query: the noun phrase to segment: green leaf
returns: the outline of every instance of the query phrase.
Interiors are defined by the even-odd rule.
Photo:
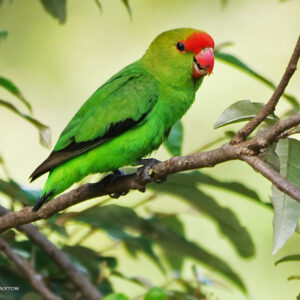
[[[218,119],[214,126],[215,129],[226,125],[235,123],[245,121],[251,120],[254,117],[261,111],[265,104],[257,102],[252,102],[249,100],[240,100],[229,106],[221,115]],[[278,120],[278,117],[275,116],[275,114],[271,114],[266,118],[266,122],[268,119],[270,122],[274,122]]]
[[[114,269],[111,273],[111,275],[115,276],[122,279],[138,285],[141,287],[149,289],[148,288],[152,286],[154,285],[147,279],[143,277],[139,276],[127,276],[120,272],[115,270]]]
[[[96,286],[99,291],[100,291],[103,296],[109,295],[109,294],[113,293],[113,288],[111,283],[107,278],[103,278],[102,277],[101,282],[99,282],[97,286]]]
[[[125,294],[119,293],[114,293],[112,294],[111,294],[103,298],[103,300],[130,300]]]
[[[123,225],[117,222],[112,223],[110,219],[103,218],[100,222],[98,219],[96,227],[101,227],[107,234],[113,238],[124,242],[124,245],[126,249],[132,256],[136,256],[136,252],[142,252],[152,260],[162,272],[166,272],[165,271],[158,256],[154,253],[152,242],[148,239],[142,236],[134,236],[124,230]],[[116,217],[119,218],[118,214]],[[80,216],[77,217],[80,219]],[[82,215],[83,213],[79,214]]]
[[[149,290],[147,294],[145,296],[144,300],[163,300],[167,299],[168,295],[168,293],[162,289],[158,287],[153,287],[153,288]]]
[[[111,227],[118,228],[129,228],[139,232],[143,236],[155,242],[164,250],[184,257],[189,256],[217,272],[218,272],[237,285],[242,291],[247,291],[241,279],[231,268],[228,264],[221,259],[205,250],[198,245],[185,239],[185,238],[164,225],[163,223],[156,219],[145,219],[138,216],[132,209],[115,205],[108,205],[101,207],[97,207],[87,210],[80,214],[76,215],[73,219],[90,225],[96,228]]]
[[[178,291],[172,290],[165,290],[161,288],[157,287],[154,287],[149,290],[147,294],[145,295],[144,300],[200,300],[198,299],[202,300],[209,299],[203,293],[198,291],[197,291],[194,286],[190,291],[186,293]],[[191,287],[191,284],[182,280],[173,280],[172,283],[176,281],[181,285],[184,284],[189,284]],[[196,294],[193,297],[192,294]]]
[[[23,203],[25,202],[30,205],[36,204],[35,203],[39,197],[40,193],[40,190],[29,189],[25,187],[20,185],[14,181],[13,180],[7,181],[0,179],[0,192],[1,192],[7,195],[11,198],[15,200],[17,200]]]
[[[244,185],[239,182],[233,181],[223,181],[209,175],[202,171],[194,171],[173,175],[171,176],[179,176],[178,181],[179,179],[181,184],[189,186],[194,187],[199,184],[202,185],[202,184],[228,191],[236,193],[242,196],[246,196],[252,200],[259,204],[265,204],[260,198],[256,191],[251,189]]]
[[[290,197],[284,193],[280,191],[273,185],[272,188],[272,194],[271,198],[274,208],[273,226],[274,232],[274,242],[273,255],[285,244],[295,231],[300,214],[300,203]],[[282,139],[277,143],[276,152],[280,160],[280,174],[288,179],[293,184],[300,188],[300,162],[299,158],[300,148],[300,141],[293,139]]]
[[[183,181],[187,181],[185,174],[178,174],[168,177],[168,182],[160,185],[154,185],[154,190],[176,195],[180,197],[184,200],[192,204],[196,209],[210,217],[217,223],[219,229],[231,242],[238,252],[243,257],[250,257],[254,255],[254,244],[248,231],[239,222],[233,211],[228,208],[223,207],[218,204],[215,199],[196,188],[196,187],[189,184],[185,185]],[[189,176],[190,179],[193,176]]]
[[[227,6],[228,2],[228,0],[221,0],[221,4],[223,9]]]
[[[154,253],[152,242],[147,239],[144,237],[136,237],[128,235],[128,237],[124,239],[123,238],[124,244],[124,245],[129,253],[133,255],[134,256],[136,256],[136,252],[140,252],[141,251],[145,253],[158,267],[164,274],[166,272],[165,271],[158,256]]]
[[[216,45],[215,48],[214,52],[215,54],[219,52],[224,49],[224,48],[233,46],[235,44],[231,41],[226,41],[228,42],[223,42],[219,44]]]
[[[5,255],[1,252],[0,255],[0,265],[1,267],[7,265],[5,266],[9,265],[10,262],[9,261]]]
[[[102,11],[103,11],[101,2],[99,0],[95,0],[95,2],[99,9],[100,13],[102,13]]]
[[[266,148],[262,149],[259,155],[260,158],[270,165],[278,172],[280,171],[280,161],[278,156],[276,153],[276,149],[277,143],[273,143],[273,144],[269,146]]]
[[[32,112],[32,108],[30,104],[25,98],[22,93],[15,84],[11,81],[3,77],[0,77],[0,86],[8,91],[19,99],[27,107],[30,112],[31,114]]]
[[[66,22],[66,0],[40,0],[45,10],[55,18],[57,18],[61,24]]]
[[[300,254],[294,254],[296,255],[292,255],[286,256],[277,261],[276,261],[275,265],[276,265],[283,262],[298,261],[300,261]]]
[[[8,37],[8,31],[5,31],[1,30],[0,33],[0,42]],[[1,6],[1,2],[0,4]]]
[[[40,142],[42,146],[49,148],[51,144],[51,135],[50,128],[32,117],[19,111],[15,106],[8,102],[0,99],[0,106],[2,105],[15,113],[33,125],[38,129]]]
[[[121,0],[121,1],[125,6],[130,17],[131,19],[132,17],[132,12],[131,8],[129,4],[129,0]]]
[[[10,246],[16,254],[26,260],[29,260],[31,257],[33,251],[32,250],[33,248],[39,250],[35,244],[33,244],[28,240],[19,241],[15,240],[12,240],[8,242]]]
[[[177,121],[174,126],[173,126],[167,139],[164,143],[164,145],[170,154],[174,156],[178,156],[181,155],[183,138],[183,127],[181,122],[179,121]]]
[[[43,275],[47,276],[50,274],[54,274],[52,275],[57,276],[62,273],[61,272],[61,271],[52,261],[41,249],[31,242],[32,241],[26,240],[21,241],[11,240],[13,241],[8,241],[10,246],[14,251],[17,255],[21,256],[24,259],[33,262],[35,270],[39,272],[43,273]]]
[[[64,299],[72,299],[72,293],[70,295],[70,283],[66,276],[50,258],[34,244],[28,240],[23,241],[8,241],[11,247],[16,254],[33,264],[35,270],[43,275],[52,290],[53,290]],[[100,256],[90,249],[77,246],[72,247],[66,246],[62,249],[71,259],[76,266],[94,280],[95,284],[100,277],[95,277],[99,272],[99,266],[104,260],[109,268],[114,268],[116,265],[116,259],[113,257],[104,257]],[[97,288],[105,294],[112,291],[108,280],[103,279]],[[1,272],[3,268],[1,264],[0,271],[0,286],[1,284]],[[16,281],[13,285],[9,284],[8,286],[16,286]],[[74,291],[71,284],[72,292]],[[16,299],[20,299],[23,297],[19,297]]]
[[[230,54],[225,53],[217,51],[214,54],[216,59],[218,59],[242,71],[258,80],[274,90],[276,87],[276,85],[268,79],[255,71],[243,62],[238,58]],[[293,107],[298,108],[299,106],[299,101],[293,96],[286,93],[284,93],[283,96]]]
[[[185,233],[184,224],[179,220],[178,216],[174,215],[168,215],[156,214],[156,215],[159,219],[166,227],[170,228],[177,233],[183,236],[185,235]],[[174,271],[181,271],[183,267],[184,263],[184,259],[183,257],[178,255],[174,255],[173,253],[166,253],[165,251],[164,255],[168,263]]]
[[[300,280],[300,276],[298,275],[293,275],[288,277],[288,281],[293,280]],[[297,298],[297,300],[299,300],[300,298],[300,293]]]

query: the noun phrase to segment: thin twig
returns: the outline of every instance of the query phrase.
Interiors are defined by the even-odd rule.
[[[34,226],[30,224],[25,224],[27,225],[18,226],[17,229],[27,235],[28,238],[34,243],[59,266],[59,267],[66,275],[69,279],[87,299],[96,300],[102,299],[102,295],[90,282],[87,277],[78,270],[73,264],[67,256],[52,243]],[[11,212],[5,208],[0,205],[0,215],[6,215]]]
[[[276,171],[259,157],[257,156],[251,157],[243,155],[241,158],[243,160],[253,167],[253,169],[260,173],[265,177],[271,181],[278,189],[300,202],[300,189],[296,186],[290,182],[284,177]]]
[[[15,254],[8,244],[4,239],[0,238],[0,249],[6,256],[23,274],[25,278],[27,278],[36,291],[45,299],[50,300],[61,300],[61,298],[56,296],[53,292],[49,290],[49,289],[42,280],[42,276],[41,275],[36,273],[27,262],[22,260],[19,256]]]
[[[257,149],[261,149],[266,147],[271,144],[275,141],[277,141],[279,136],[284,132],[289,129],[294,127],[300,124],[300,113],[298,113],[286,119],[278,121],[278,122],[267,131],[261,134],[259,134],[254,137],[250,140],[246,142],[247,143],[249,148],[254,150]]]
[[[277,140],[289,137],[289,136],[297,134],[300,134],[300,129],[296,129],[298,130],[292,130],[284,132],[279,135],[276,140]]]
[[[235,144],[243,142],[250,135],[252,131],[256,129],[259,124],[266,119],[267,116],[274,112],[276,106],[278,102],[289,82],[289,81],[296,70],[298,61],[300,56],[300,35],[299,37],[293,53],[287,67],[285,72],[281,80],[270,99],[261,111],[249,122],[245,126],[239,130],[235,136],[231,141],[231,144]]]

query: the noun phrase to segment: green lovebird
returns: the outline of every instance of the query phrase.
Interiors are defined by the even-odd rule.
[[[206,32],[190,28],[181,28],[164,32],[155,38],[141,59],[127,66],[103,84],[81,107],[63,131],[50,155],[31,175],[31,182],[45,173],[50,172],[40,197],[33,209],[36,212],[44,202],[53,198],[89,174],[111,172],[117,172],[118,168],[125,166],[133,165],[159,147],[167,137],[173,125],[184,115],[195,99],[195,93],[200,86],[204,76],[212,72],[214,64],[214,41]]]

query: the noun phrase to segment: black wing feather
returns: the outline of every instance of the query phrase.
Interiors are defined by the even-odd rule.
[[[73,140],[67,147],[61,150],[57,151],[52,151],[49,156],[42,164],[37,167],[30,177],[30,181],[33,181],[45,173],[52,170],[55,167],[67,161],[88,151],[103,144],[108,141],[117,136],[127,131],[136,126],[143,121],[151,109],[144,114],[136,121],[130,118],[124,120],[111,125],[105,135],[99,138],[90,141],[77,143]]]

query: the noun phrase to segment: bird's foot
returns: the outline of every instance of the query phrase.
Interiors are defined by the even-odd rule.
[[[154,172],[153,171],[152,167],[157,164],[161,162],[161,161],[158,160],[153,158],[148,158],[150,159],[142,159],[137,161],[136,164],[138,165],[142,165],[144,166],[137,169],[137,174],[143,181],[148,182],[152,182],[153,180],[152,176],[150,175]],[[165,178],[159,179],[154,180],[155,183],[162,183],[166,181],[167,180],[166,176]]]
[[[114,171],[113,170],[113,174],[110,174],[103,178],[100,182],[105,185],[110,184],[114,184],[117,179],[121,177],[126,175],[127,174],[123,171],[118,169]],[[110,197],[114,199],[116,199],[129,193],[129,190],[126,191],[118,193],[109,194]]]

